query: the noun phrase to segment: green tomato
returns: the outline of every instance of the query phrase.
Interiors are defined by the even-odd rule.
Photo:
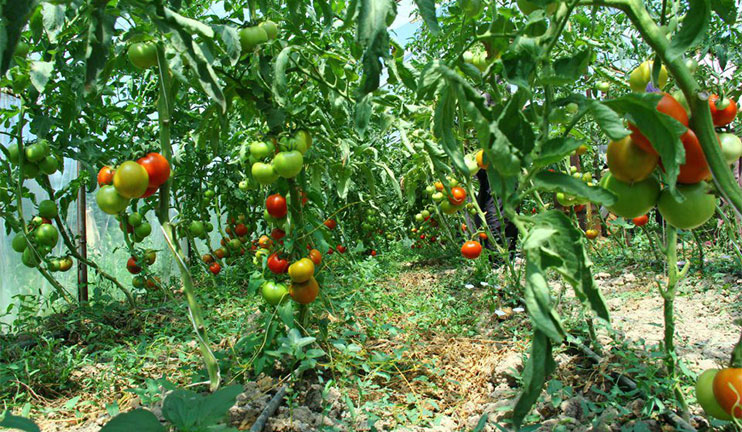
[[[25,163],[23,167],[23,175],[25,179],[32,179],[38,176],[40,170],[37,164],[29,163]]]
[[[419,213],[417,213],[414,217],[415,221],[419,223],[423,221],[424,220],[423,216]]]
[[[19,40],[14,51],[14,55],[20,57],[25,58],[28,54],[30,50],[30,48],[29,44],[22,40]]]
[[[257,160],[261,160],[270,156],[274,153],[274,148],[272,144],[265,142],[261,142],[257,141],[250,144],[249,148],[250,154],[253,157]]]
[[[151,225],[147,222],[143,222],[138,226],[134,228],[134,232],[138,237],[143,239],[150,235],[152,230],[152,229]]]
[[[475,155],[470,154],[465,156],[464,160],[467,167],[470,175],[475,175],[479,170],[480,169],[477,163]]]
[[[266,34],[268,39],[271,40],[276,39],[278,34],[279,29],[277,24],[270,20],[266,20],[258,25],[264,30]]]
[[[22,257],[22,263],[28,267],[33,268],[33,267],[37,267],[39,265],[39,261],[36,257],[35,255],[30,248],[28,248],[23,252]]]
[[[106,185],[101,187],[96,194],[96,201],[100,209],[107,214],[117,214],[124,210],[128,205],[130,200],[120,195],[113,185]]]
[[[601,186],[606,189],[612,192],[617,196],[617,200],[613,205],[607,207],[613,213],[626,219],[631,219],[645,214],[654,207],[658,200],[660,193],[660,186],[658,182],[654,177],[650,177],[642,181],[629,184],[622,182],[618,180],[610,174],[601,179]]]
[[[58,243],[59,235],[58,231],[53,225],[49,224],[41,224],[34,232],[34,236],[39,245],[43,245],[53,247]]]
[[[707,415],[722,420],[730,420],[732,419],[731,415],[722,408],[716,398],[713,391],[713,382],[715,377],[719,370],[717,369],[710,369],[705,371],[698,377],[695,388],[696,394],[696,399]]]
[[[243,52],[251,51],[260,44],[264,43],[268,41],[268,35],[265,29],[259,26],[250,27],[244,28],[239,31],[239,36],[241,47]]]
[[[141,225],[143,221],[143,218],[141,214],[137,212],[134,212],[127,217],[127,220],[128,224],[135,228]]]
[[[434,186],[427,186],[425,190],[426,195],[431,196],[436,192]]]
[[[19,163],[20,159],[20,152],[19,147],[17,143],[11,143],[7,148],[9,155],[9,159],[12,164],[16,165]]]
[[[249,191],[249,185],[247,180],[243,180],[239,182],[238,186],[241,191],[246,192],[248,189]]]
[[[312,138],[308,131],[303,130],[299,130],[296,134],[294,138],[295,149],[302,153],[302,155],[306,153],[311,147],[312,143]]]
[[[284,284],[276,283],[272,281],[266,281],[261,287],[261,293],[266,302],[271,305],[275,306],[288,300],[289,296],[289,292],[287,288]]]
[[[55,157],[51,156],[46,156],[39,164],[39,169],[46,175],[52,175],[58,170],[59,166],[59,161]]]
[[[33,163],[37,163],[41,161],[49,155],[50,150],[47,141],[43,140],[39,140],[38,142],[31,145],[25,148],[25,155],[27,160]]]
[[[426,210],[422,210],[420,214],[422,215],[423,219],[428,219],[431,215],[430,211]]]
[[[596,90],[597,90],[603,93],[607,93],[610,89],[610,83],[605,81],[600,81],[596,83]]]
[[[203,225],[205,226],[205,230],[208,234],[209,233],[213,232],[214,228],[213,224],[209,222],[207,222]]]
[[[27,243],[25,238],[23,234],[19,233],[13,238],[12,243],[12,249],[17,252],[21,253],[26,250],[28,244]]]
[[[280,152],[274,157],[273,164],[276,172],[283,178],[292,178],[297,176],[303,168],[303,156],[298,150],[292,150],[294,151]]]
[[[691,74],[695,74],[698,68],[698,63],[696,59],[692,58],[687,58],[689,59],[685,59],[685,63],[686,67],[690,70]]]
[[[481,0],[460,0],[460,4],[463,12],[467,16],[471,18],[477,16],[481,12],[483,5]]]
[[[441,201],[440,207],[442,212],[448,215],[450,215],[456,212],[461,208],[464,206],[456,206],[452,204],[447,200],[446,200],[442,202]]]
[[[719,134],[719,138],[721,145],[721,150],[724,157],[728,164],[732,164],[742,157],[742,140],[737,136],[733,134],[727,133]]]
[[[707,183],[703,181],[696,184],[686,185],[677,184],[677,189],[686,199],[682,202],[676,201],[667,188],[660,196],[657,206],[659,211],[662,216],[668,223],[676,228],[690,230],[698,227],[702,225],[712,217],[716,208],[716,200],[715,196],[707,193]]]
[[[195,237],[200,237],[204,235],[206,231],[204,222],[200,221],[192,221],[189,225],[189,232]]]
[[[268,185],[273,183],[277,180],[279,176],[272,164],[268,164],[261,162],[257,162],[252,165],[251,171],[252,177],[262,185]]]
[[[441,202],[444,198],[444,197],[443,193],[439,192],[435,192],[432,196],[433,201],[437,202]]]
[[[143,70],[151,68],[158,64],[157,55],[157,48],[155,43],[149,42],[137,42],[132,44],[131,44],[127,51],[127,57],[132,64],[138,68]]]
[[[38,208],[38,213],[41,217],[49,219],[55,218],[58,214],[58,209],[54,201],[48,200],[44,200],[39,203]]]

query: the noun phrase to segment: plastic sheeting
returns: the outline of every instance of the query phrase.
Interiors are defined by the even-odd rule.
[[[51,306],[47,300],[53,288],[36,269],[27,267],[21,263],[21,255],[12,249],[11,244],[14,233],[7,234],[3,222],[0,237],[0,333],[8,331],[16,316],[22,296],[27,296],[28,304],[36,304],[39,313],[48,313],[54,306],[63,304],[63,299]],[[95,191],[87,194],[87,235],[88,257],[133,292],[138,291],[131,286],[132,277],[126,269],[126,262],[129,257],[122,233],[115,218],[100,211],[95,205]],[[147,218],[152,227],[152,235],[138,246],[158,251],[157,261],[151,269],[164,282],[171,276],[172,258],[166,244],[159,224],[151,211]],[[89,298],[92,302],[98,296],[109,296],[124,299],[122,292],[109,281],[99,276],[92,268],[88,268]],[[65,159],[63,170],[50,176],[51,185],[57,191],[77,177],[77,161]],[[77,298],[77,260],[71,270],[64,273],[51,273],[67,290],[72,298]],[[77,238],[77,200],[69,206],[66,219],[66,228],[71,236]],[[33,180],[26,180],[24,184],[36,197],[37,202],[48,198],[47,193]],[[18,101],[12,97],[0,92],[0,109],[11,109]],[[35,206],[29,199],[23,199],[24,216],[28,222],[35,214]],[[64,256],[67,252],[60,235],[59,243],[49,256]],[[0,134],[0,144],[7,147],[10,142],[8,135]],[[32,142],[36,139],[25,129],[24,142]],[[8,132],[4,125],[0,125],[0,130]]]

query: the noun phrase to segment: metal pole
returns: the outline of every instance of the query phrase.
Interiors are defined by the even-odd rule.
[[[86,190],[84,186],[78,190],[78,203],[77,220],[79,239],[78,252],[83,258],[87,259],[87,237]],[[78,261],[78,301],[81,303],[88,301],[88,277],[87,266],[83,261]],[[81,170],[81,164],[78,160],[77,165],[77,173],[79,178]]]

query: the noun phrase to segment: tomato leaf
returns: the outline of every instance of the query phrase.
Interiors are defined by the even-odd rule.
[[[101,75],[104,71],[109,54],[112,37],[114,31],[115,17],[105,13],[105,3],[91,9],[89,21],[90,21],[87,42],[88,46],[87,50],[86,67],[86,91],[97,93],[99,89],[99,83],[105,82],[105,79],[101,79]]]
[[[518,37],[508,50],[502,55],[503,73],[507,81],[527,91],[531,92],[531,75],[536,71],[536,64],[535,59],[539,58],[541,54],[541,48],[534,39],[526,37]]]
[[[125,432],[135,430],[145,432],[165,432],[167,429],[163,426],[152,412],[140,408],[129,412],[118,415],[101,428],[101,432]]]
[[[439,35],[440,29],[436,15],[435,4],[435,0],[413,0],[417,6],[421,16],[428,27],[430,31],[433,35]]]
[[[615,203],[616,197],[610,192],[598,186],[589,186],[582,180],[563,173],[557,172],[542,171],[535,175],[533,179],[533,184],[536,189],[551,192],[560,192],[577,197],[590,200],[592,202],[602,205],[611,205]]]
[[[737,11],[736,6],[734,0],[715,0],[710,3],[712,8],[727,24],[731,25],[735,24],[737,15]]]
[[[534,163],[535,167],[543,167],[560,161],[571,154],[582,144],[582,142],[571,137],[556,137],[558,138],[553,138],[544,143],[539,154],[534,159]]]
[[[389,35],[387,29],[387,18],[396,16],[396,3],[391,0],[360,0],[358,15],[358,24],[357,41],[364,49],[362,60],[364,75],[360,90],[361,94],[370,93],[379,87],[382,64],[379,58],[385,58],[389,56]]]
[[[448,85],[443,86],[439,95],[439,99],[435,109],[434,120],[434,132],[437,138],[439,138],[443,148],[453,163],[457,170],[463,173],[468,172],[464,159],[463,150],[461,144],[455,137],[453,132],[455,128],[454,121],[456,117],[456,89]]]
[[[524,419],[538,399],[548,376],[555,370],[556,365],[552,355],[552,344],[550,339],[539,329],[535,329],[532,341],[531,352],[523,372],[523,390],[513,410],[513,422],[516,430],[520,428]]]
[[[690,8],[686,14],[681,28],[672,39],[669,47],[666,53],[667,57],[671,60],[683,55],[687,51],[695,46],[702,41],[706,34],[710,21],[710,13],[711,11],[710,0],[689,0]]]
[[[34,61],[31,64],[30,78],[31,82],[34,87],[39,93],[43,93],[44,90],[51,76],[54,66],[54,62]]]
[[[23,29],[28,21],[32,11],[36,8],[39,3],[38,0],[26,1],[5,0],[0,2],[0,6],[2,6],[0,17],[0,76],[5,74],[8,69]]]
[[[41,10],[42,20],[44,28],[51,43],[56,44],[58,40],[57,37],[64,27],[66,7],[65,5],[56,5],[49,3],[43,3]]]
[[[574,55],[560,58],[554,61],[552,74],[541,77],[541,81],[545,83],[558,85],[561,84],[572,83],[579,80],[581,76],[587,72],[587,68],[589,64],[592,53],[590,49],[585,48],[579,51]]]
[[[619,140],[625,137],[632,132],[624,126],[624,122],[618,114],[610,108],[602,103],[595,100],[584,99],[589,111],[593,118],[604,133],[612,140]]]

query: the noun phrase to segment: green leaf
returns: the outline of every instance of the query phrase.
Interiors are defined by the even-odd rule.
[[[101,76],[103,73],[108,59],[112,37],[114,31],[115,17],[110,14],[105,13],[106,3],[91,8],[89,20],[90,24],[88,30],[86,68],[86,91],[89,93],[98,93],[100,89],[100,85],[106,81]]]
[[[234,405],[236,398],[243,390],[242,385],[233,385],[223,388],[203,398],[205,400],[200,403],[198,407],[199,415],[199,419],[198,423],[202,430],[218,422],[226,417],[230,408]]]
[[[436,15],[435,2],[434,0],[414,0],[414,1],[418,8],[420,15],[423,19],[430,31],[433,35],[437,35],[440,31],[440,29]]]
[[[541,78],[544,83],[555,84],[555,85],[571,83],[577,81],[587,72],[587,68],[589,64],[592,53],[590,49],[585,48],[578,51],[575,55],[567,57],[560,58],[554,61],[552,74],[545,76]]]
[[[735,0],[715,0],[711,2],[712,9],[729,25],[735,24],[737,15],[737,11],[735,3]]]
[[[396,3],[392,0],[360,0],[358,19],[357,41],[364,49],[362,61],[363,67],[363,80],[360,90],[361,95],[372,92],[379,87],[382,64],[379,57],[389,57],[389,36],[387,30],[387,19],[391,17],[392,21],[396,13]]]
[[[594,100],[585,99],[588,110],[602,131],[611,139],[615,141],[622,139],[632,132],[626,128],[623,121],[619,115],[609,107],[598,101]]]
[[[192,391],[181,389],[176,389],[167,396],[163,402],[162,411],[163,417],[179,430],[193,430],[198,423],[200,411],[198,408],[202,402],[202,396]]]
[[[226,47],[226,51],[230,61],[233,66],[239,61],[241,53],[241,46],[239,40],[239,34],[237,29],[230,26],[220,25],[216,25],[213,27],[216,35],[220,37]]]
[[[276,58],[274,68],[274,74],[272,88],[274,99],[279,105],[284,106],[288,103],[287,94],[287,85],[286,70],[289,64],[291,51],[297,48],[292,45],[284,48]]]
[[[355,124],[359,134],[363,137],[367,128],[368,128],[373,110],[372,99],[372,94],[364,94],[357,102],[355,106],[354,118]]]
[[[31,62],[30,78],[32,84],[39,93],[43,93],[46,86],[51,76],[53,69],[54,63],[52,62],[36,61]]]
[[[214,35],[214,30],[209,26],[196,20],[183,16],[172,10],[164,7],[165,18],[171,22],[176,23],[183,29],[192,34],[197,34],[208,39],[213,39]]]
[[[396,178],[393,171],[391,169],[386,163],[381,162],[377,162],[378,167],[379,166],[386,172],[391,184],[392,184],[393,188],[396,193],[398,198],[401,200],[403,199],[403,195],[400,186],[399,182]]]
[[[563,173],[557,172],[542,171],[535,175],[533,179],[533,184],[536,189],[550,192],[563,192],[566,194],[585,199],[598,204],[609,206],[615,203],[616,197],[610,192],[598,186],[589,186],[582,180]]]
[[[4,76],[8,69],[23,29],[26,25],[31,15],[31,13],[39,4],[38,0],[24,1],[8,0],[0,1],[0,6],[2,6],[0,18],[0,76]]]
[[[26,432],[40,432],[40,428],[31,420],[26,418],[12,415],[10,412],[5,412],[3,417],[0,421],[0,428],[4,428],[15,429],[20,430]]]
[[[456,96],[454,93],[454,89],[449,86],[444,86],[441,90],[440,98],[436,106],[434,117],[434,132],[437,138],[439,138],[443,148],[457,169],[462,173],[468,173],[468,169],[464,160],[463,150],[461,144],[454,135],[454,120],[456,117]]]
[[[554,341],[560,341],[564,338],[565,332],[553,304],[544,272],[540,267],[541,255],[540,247],[536,246],[526,252],[527,257],[526,270],[526,282],[524,298],[528,313],[534,326]],[[526,241],[530,240],[527,236]]]
[[[526,37],[518,37],[508,50],[502,56],[503,72],[507,81],[529,92],[531,91],[531,78],[536,69],[536,59],[540,57],[541,53],[541,49],[536,40]]]
[[[56,5],[49,3],[42,3],[41,13],[43,20],[43,25],[51,43],[56,44],[58,41],[57,37],[64,27],[66,7],[65,5]]]
[[[531,348],[531,352],[523,372],[523,390],[513,410],[513,422],[516,430],[520,428],[524,419],[538,399],[548,376],[555,370],[556,366],[552,354],[552,346],[551,341],[544,333],[535,328]]]
[[[101,428],[100,432],[129,432],[135,430],[141,432],[166,432],[167,430],[159,421],[153,413],[147,410],[139,408],[129,412],[118,415]]]
[[[656,107],[663,95],[651,93],[633,93],[604,103],[617,112],[626,115],[639,129],[650,142],[660,155],[670,190],[674,191],[679,168],[685,159],[683,146],[679,137],[686,132],[687,128],[670,116],[658,111]]]
[[[667,57],[672,60],[681,56],[687,51],[701,42],[705,36],[710,22],[710,17],[711,11],[710,0],[689,0],[690,8],[684,18],[682,27],[672,39],[669,47],[666,53]]]
[[[558,137],[550,139],[542,146],[540,154],[534,158],[534,163],[535,167],[544,167],[560,161],[571,154],[581,145],[581,141],[575,139],[571,137]]]

